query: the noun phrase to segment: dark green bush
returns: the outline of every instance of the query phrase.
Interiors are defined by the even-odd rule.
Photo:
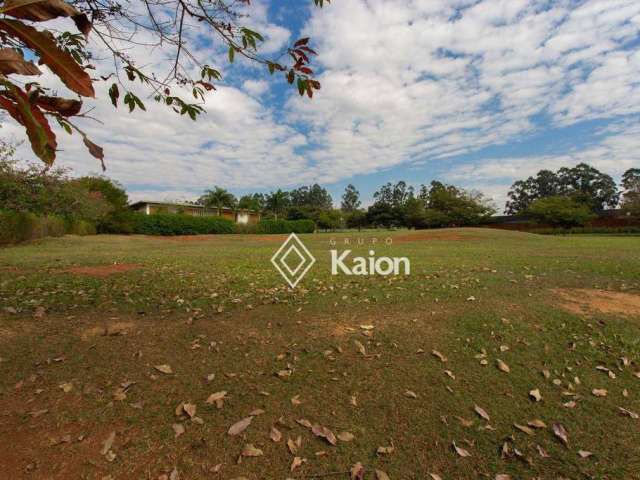
[[[583,226],[596,217],[588,205],[578,202],[574,198],[566,196],[552,196],[538,199],[533,202],[528,208],[527,213],[537,221],[544,224],[549,224],[555,227],[564,227],[568,228],[572,227]]]
[[[300,233],[313,233],[315,230],[315,223],[311,220],[306,219],[300,220],[280,220],[271,219],[260,221],[257,225],[257,233],[266,234]]]
[[[97,234],[131,234],[135,232],[139,214],[127,209],[113,211],[99,220],[96,225]]]
[[[133,218],[135,219],[134,233],[150,235],[163,235],[167,236],[180,235],[215,234],[227,234],[234,233],[235,227],[234,222],[229,220],[218,217],[199,217],[187,215],[173,214],[155,214],[151,215],[135,214]]]
[[[36,216],[35,214],[23,212],[5,211],[0,213],[0,244],[12,244],[42,238],[49,236],[61,236],[65,234],[66,230],[64,220],[60,217],[51,215],[49,216]]]
[[[624,227],[584,227],[562,228],[551,228],[533,229],[529,231],[532,233],[550,235],[586,234],[632,235],[636,235],[640,234],[640,227],[636,226],[628,226]]]
[[[78,219],[67,222],[66,232],[69,234],[76,235],[84,236],[89,235],[94,235],[97,233],[95,225],[91,222],[85,220]]]

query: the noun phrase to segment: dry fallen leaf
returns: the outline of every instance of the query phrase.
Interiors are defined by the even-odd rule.
[[[252,423],[253,417],[249,416],[237,422],[230,427],[228,431],[228,435],[233,436],[237,435],[241,433]]]
[[[173,370],[172,370],[171,366],[170,366],[166,364],[162,364],[164,365],[158,365],[154,366],[155,369],[160,372],[164,374],[173,374]]]
[[[348,432],[340,432],[337,436],[338,439],[343,442],[349,442],[353,440],[354,440],[355,436],[352,433]]]
[[[607,396],[607,392],[608,393],[606,389],[593,389],[592,392],[593,395],[597,397],[603,397]]]
[[[378,447],[376,451],[378,455],[388,455],[393,453],[395,449],[395,448],[392,442],[391,445],[386,447],[380,446]]]
[[[636,413],[626,409],[622,407],[618,407],[619,411],[624,415],[628,416],[633,419],[639,419],[640,417],[640,415]]]
[[[439,359],[441,362],[446,363],[447,361],[447,359],[443,354],[436,350],[432,350],[432,355]]]
[[[282,435],[280,431],[274,427],[271,427],[270,432],[270,437],[273,442],[278,443],[282,439]]]
[[[490,421],[490,418],[487,412],[482,408],[477,405],[474,406],[474,411],[482,418],[488,422]]]
[[[472,426],[474,422],[471,420],[469,420],[459,416],[454,417],[458,420],[463,427],[467,428]]]
[[[540,402],[542,400],[542,396],[540,390],[538,389],[533,389],[535,390],[531,390],[529,393],[530,398],[536,402]]]
[[[531,436],[535,434],[535,432],[530,428],[529,427],[514,423],[514,427],[528,435],[532,435]]]
[[[73,389],[73,384],[70,382],[66,382],[61,384],[60,383],[59,387],[64,393],[68,393],[72,391]]]
[[[295,456],[301,446],[302,441],[302,437],[298,436],[296,440],[297,441],[295,441],[290,438],[287,441],[287,446],[291,454]]]
[[[535,419],[528,422],[528,426],[539,429],[543,429],[547,427],[547,426],[544,421],[537,419]]]
[[[172,425],[172,428],[174,432],[175,436],[174,438],[178,438],[180,436],[185,433],[185,427],[181,424],[180,424],[177,423]]]
[[[471,457],[471,455],[467,450],[456,445],[455,441],[454,440],[452,444],[455,451],[460,457]]]
[[[415,399],[419,398],[418,397],[416,393],[410,390],[408,390],[404,392],[404,396],[408,398]]]
[[[243,449],[241,455],[244,457],[256,457],[264,455],[262,450],[257,448],[251,444],[246,444]]]
[[[207,404],[216,404],[218,408],[222,408],[222,406],[227,394],[227,391],[220,391],[214,393],[210,395],[206,401]]]
[[[536,448],[541,458],[549,458],[550,456],[544,448],[539,445],[536,445]]]
[[[333,432],[326,427],[315,424],[312,428],[312,433],[318,437],[323,438],[329,443],[334,446],[337,444],[337,440]]]
[[[351,467],[350,472],[350,480],[363,480],[364,478],[365,473],[365,469],[362,464],[358,462]]]
[[[429,473],[429,474],[432,479],[433,480],[442,480],[442,477],[440,475],[433,473]]]
[[[359,353],[363,355],[364,356],[366,356],[366,350],[363,344],[359,341],[358,340],[354,340],[354,343]]]
[[[115,440],[116,436],[116,432],[112,431],[103,444],[103,447],[100,453],[105,456],[111,449]]]
[[[501,371],[506,373],[510,373],[510,367],[503,361],[499,359],[497,359],[496,362],[497,368]]]
[[[497,474],[494,480],[512,480],[512,478],[510,475],[506,474]]]
[[[376,480],[390,480],[390,478],[384,471],[377,469],[375,471],[375,476]]]
[[[583,450],[579,450],[578,453],[581,458],[587,458],[593,456],[593,453],[588,451]]]
[[[305,459],[298,457],[294,457],[294,458],[290,467],[290,471],[292,471],[292,472],[297,468],[301,466],[302,464],[306,462],[306,459]]]
[[[182,405],[182,411],[190,418],[194,418],[197,408],[196,404],[184,403]]]
[[[558,423],[554,423],[552,426],[553,431],[556,436],[557,437],[561,440],[564,445],[567,446],[568,444],[568,434],[564,426]]]

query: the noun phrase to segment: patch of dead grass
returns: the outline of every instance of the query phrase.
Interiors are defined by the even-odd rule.
[[[93,326],[82,330],[80,336],[82,340],[86,341],[99,336],[116,336],[125,335],[132,331],[135,326],[133,322],[113,321],[105,324]]]
[[[554,289],[553,293],[560,297],[562,308],[572,313],[582,315],[587,315],[595,313],[614,314],[628,316],[633,316],[640,315],[640,295],[611,291],[592,289]]]
[[[142,266],[138,264],[111,264],[113,265],[93,266],[83,266],[71,267],[63,271],[74,274],[101,278],[116,274],[123,273],[141,268]]]

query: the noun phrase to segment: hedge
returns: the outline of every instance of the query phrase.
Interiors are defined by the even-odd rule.
[[[584,234],[607,234],[636,235],[640,234],[640,226],[614,227],[592,227],[588,226],[586,227],[577,227],[562,229],[564,228],[554,228],[532,229],[528,232],[533,233],[547,235],[561,235]]]
[[[50,236],[58,237],[66,234],[65,222],[61,217],[55,216],[37,216],[31,213],[10,211],[4,211],[0,213],[0,244],[11,244],[18,243],[29,240],[33,240]]]
[[[311,220],[303,219],[301,220],[263,220],[258,223],[257,228],[257,233],[268,234],[297,233],[313,233],[315,230],[315,223]]]
[[[234,233],[235,222],[218,217],[199,217],[187,215],[173,214],[156,214],[150,215],[136,214],[134,218],[134,233],[140,234],[169,236],[180,235],[215,234],[227,234]]]

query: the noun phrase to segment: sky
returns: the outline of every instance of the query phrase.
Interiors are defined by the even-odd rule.
[[[260,53],[275,57],[294,40],[308,36],[319,55],[312,62],[323,89],[311,100],[302,97],[279,76],[271,77],[265,69],[239,59],[231,66],[219,44],[201,25],[188,25],[196,56],[222,71],[224,78],[205,100],[206,113],[194,122],[146,99],[147,112],[127,113],[123,107],[113,109],[106,93],[110,83],[96,82],[97,98],[85,104],[103,124],[86,120],[81,125],[105,150],[107,175],[124,184],[132,200],[194,200],[206,189],[221,185],[236,194],[292,188],[317,182],[328,188],[337,206],[347,183],[355,184],[367,206],[381,184],[403,180],[416,187],[436,179],[485,193],[502,210],[511,183],[542,170],[586,162],[618,179],[627,168],[640,167],[640,3],[636,0],[336,0],[319,10],[311,0],[253,0],[243,24],[265,35]],[[58,165],[71,168],[76,176],[100,171],[98,163],[87,154],[78,136],[59,133]],[[172,64],[170,49],[135,46],[129,53],[144,60],[146,66],[164,72]],[[24,140],[20,127],[4,121],[0,136]],[[25,144],[20,149],[20,157],[30,161],[33,155]],[[105,54],[103,64],[98,69],[112,65]],[[136,85],[133,89],[144,99],[144,92]]]

